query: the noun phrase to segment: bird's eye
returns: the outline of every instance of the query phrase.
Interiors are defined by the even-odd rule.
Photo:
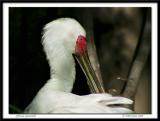
[[[80,37],[81,42],[82,41],[82,37]]]
[[[79,35],[78,38],[79,41],[83,41],[81,40],[85,39],[85,37],[81,35]]]

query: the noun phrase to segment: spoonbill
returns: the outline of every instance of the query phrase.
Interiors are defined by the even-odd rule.
[[[23,113],[132,113],[132,110],[123,107],[117,105],[119,104],[133,104],[132,100],[124,97],[118,96],[112,96],[111,94],[105,93],[101,83],[97,79],[90,62],[88,57],[87,50],[86,37],[86,33],[84,29],[79,22],[72,18],[59,18],[49,23],[44,27],[42,39],[42,44],[44,48],[45,53],[50,66],[50,78],[39,91],[30,104],[26,108]],[[97,93],[93,93],[86,95],[81,96],[71,93],[72,88],[75,80],[75,61],[73,55],[77,59],[82,69],[85,74],[88,83],[92,92],[99,92]],[[113,104],[117,104],[116,106]]]

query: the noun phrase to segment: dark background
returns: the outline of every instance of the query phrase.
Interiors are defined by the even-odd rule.
[[[44,52],[43,52],[41,43],[42,31],[43,26],[49,22],[57,18],[64,17],[69,17],[77,19],[85,28],[84,14],[87,10],[83,8],[10,8],[9,11],[9,103],[23,110],[31,101],[38,91],[50,77],[49,66]],[[116,78],[120,76],[126,78],[132,58],[136,47],[142,24],[143,20],[144,12],[144,8],[88,8],[88,17],[92,15],[94,37],[101,69],[103,81],[106,89],[110,88],[117,83],[122,83],[116,81]],[[151,54],[148,59],[144,70],[142,74],[139,89],[140,91],[137,92],[137,100],[140,99],[137,102],[137,111],[141,113],[150,113],[150,97],[151,87],[150,89],[151,81]],[[89,94],[89,89],[86,83],[86,79],[83,73],[78,64],[76,64],[76,81],[72,92],[76,94],[82,95]],[[14,111],[10,109],[10,113],[14,113]]]

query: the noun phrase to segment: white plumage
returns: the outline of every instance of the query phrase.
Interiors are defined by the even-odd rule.
[[[75,52],[76,41],[78,36],[81,35],[86,36],[86,33],[82,26],[75,20],[70,18],[61,18],[48,23],[44,28],[44,34],[42,39],[42,43],[50,66],[50,73],[51,77],[50,78],[46,83],[39,91],[35,97],[25,110],[24,113],[132,113],[132,111],[126,108],[125,108],[118,106],[111,106],[109,105],[118,104],[132,104],[133,102],[129,99],[122,97],[115,97],[109,94],[104,93],[100,94],[91,94],[83,96],[76,95],[71,93],[72,88],[75,80],[75,64],[74,59],[72,54],[76,53]]]

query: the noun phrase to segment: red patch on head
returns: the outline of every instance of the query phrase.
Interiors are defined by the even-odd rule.
[[[76,44],[75,53],[79,55],[83,54],[86,50],[87,49],[86,42],[86,38],[84,36],[80,35],[79,35],[77,39]]]

